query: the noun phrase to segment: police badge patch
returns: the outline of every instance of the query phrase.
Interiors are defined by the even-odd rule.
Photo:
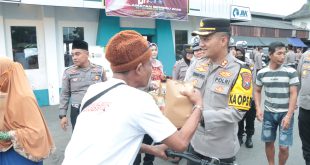
[[[247,90],[249,90],[251,86],[251,80],[252,78],[250,73],[246,72],[242,73],[241,72],[242,82],[242,87]]]

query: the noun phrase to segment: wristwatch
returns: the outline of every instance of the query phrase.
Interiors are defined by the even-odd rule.
[[[66,117],[66,115],[59,115],[59,119],[63,119],[61,118]]]
[[[203,107],[201,105],[197,105],[197,104],[193,106],[192,110],[199,109],[201,111],[203,111]]]

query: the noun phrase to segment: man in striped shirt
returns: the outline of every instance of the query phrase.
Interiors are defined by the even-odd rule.
[[[292,145],[293,137],[293,126],[294,116],[293,116],[296,104],[297,96],[297,88],[299,84],[298,76],[296,70],[290,67],[284,66],[283,63],[285,59],[285,45],[280,42],[272,42],[269,47],[269,54],[270,62],[268,66],[260,70],[257,75],[256,82],[255,91],[254,95],[256,107],[256,116],[259,121],[263,121],[262,132],[261,140],[265,142],[265,150],[267,158],[269,165],[274,165],[274,160],[275,150],[274,143],[276,139],[276,134],[278,126],[279,128],[279,165],[283,165],[285,164],[289,154],[289,150],[288,147]],[[262,87],[264,87],[265,97],[264,108],[264,112],[262,111],[261,104],[261,93]]]

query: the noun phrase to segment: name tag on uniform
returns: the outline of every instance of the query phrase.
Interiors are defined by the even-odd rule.
[[[191,77],[190,82],[192,82],[193,86],[197,88],[201,89],[203,85],[205,80],[206,80],[206,75],[201,73],[195,72],[193,72],[192,79]]]

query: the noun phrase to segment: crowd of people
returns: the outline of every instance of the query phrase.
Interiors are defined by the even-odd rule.
[[[201,20],[199,30],[191,32],[193,37],[190,44],[184,47],[182,58],[174,64],[172,79],[177,81],[190,82],[194,86],[193,90],[179,92],[188,98],[193,105],[192,112],[183,126],[178,129],[164,116],[159,106],[148,92],[160,88],[161,84],[167,77],[164,72],[163,65],[157,58],[159,47],[154,43],[150,43],[140,34],[131,30],[124,30],[114,35],[109,41],[106,48],[105,57],[110,63],[113,74],[112,79],[107,79],[103,67],[92,63],[88,59],[89,55],[87,41],[74,41],[72,45],[72,57],[73,65],[67,68],[63,73],[59,117],[61,127],[66,131],[68,125],[67,112],[69,108],[73,134],[65,152],[63,165],[82,164],[117,164],[152,165],[155,156],[168,160],[165,152],[168,148],[180,152],[187,151],[200,158],[211,161],[215,157],[219,159],[221,165],[234,165],[239,148],[244,143],[247,148],[253,148],[252,136],[256,133],[254,128],[255,118],[262,122],[261,139],[265,144],[265,151],[269,165],[275,165],[275,147],[274,143],[279,132],[279,165],[285,165],[288,158],[290,147],[293,141],[294,111],[299,107],[298,126],[302,145],[303,155],[306,165],[310,165],[310,142],[308,126],[310,126],[310,84],[310,51],[302,52],[301,48],[295,48],[295,53],[292,45],[285,45],[280,42],[274,42],[269,45],[268,52],[269,62],[267,66],[263,66],[263,56],[261,47],[255,47],[247,56],[247,44],[230,46],[230,21],[225,19],[213,19],[209,18]],[[44,159],[54,152],[55,146],[43,116],[21,65],[6,58],[0,58],[0,164],[6,165],[15,164],[42,164]],[[262,107],[262,90],[266,96]],[[188,161],[188,165],[199,165],[195,162]],[[146,153],[142,161],[141,153]],[[242,137],[246,136],[245,143]]]

